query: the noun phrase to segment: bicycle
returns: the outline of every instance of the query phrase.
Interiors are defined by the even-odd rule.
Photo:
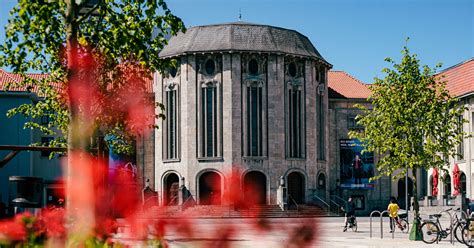
[[[408,215],[407,212],[402,212],[404,213],[398,214],[398,221],[393,220],[392,224],[393,222],[397,228],[398,227],[402,232],[403,233],[408,233],[409,229],[408,219]],[[396,228],[391,228],[391,230],[394,230]]]
[[[349,217],[348,222],[348,226],[349,224],[348,228],[352,230],[353,232],[357,232],[357,220],[355,216],[353,215]]]
[[[465,243],[463,235],[465,235],[463,232],[463,230],[467,228],[467,226],[466,228],[467,222],[463,215],[462,217],[462,212],[461,208],[457,208],[454,212],[453,218],[454,218],[453,224],[454,236],[457,241],[461,243]],[[461,214],[461,216],[459,219],[458,214]]]
[[[354,232],[357,232],[357,220],[354,214],[347,216],[347,224],[349,224],[349,227],[346,226],[344,228],[344,232],[349,228]],[[345,208],[343,207],[342,207],[339,209],[347,213]]]
[[[355,216],[356,215],[351,215],[346,218],[348,218],[347,220],[348,228],[346,225],[344,228],[344,233],[347,229],[347,228],[351,229],[353,232],[357,232],[357,220]],[[344,211],[345,211],[344,208],[341,207],[341,210]]]
[[[437,242],[443,239],[445,239],[450,235],[452,230],[449,228],[443,229],[439,219],[442,215],[443,214],[432,214],[434,215],[429,215],[429,220],[422,220],[423,223],[420,228],[421,229],[423,242],[430,244]],[[445,211],[449,211],[453,209],[449,209]],[[434,218],[437,220],[433,221],[433,219]]]

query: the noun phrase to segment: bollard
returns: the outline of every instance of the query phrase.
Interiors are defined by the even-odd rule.
[[[382,211],[382,212],[375,210],[376,211],[372,211],[370,215],[370,238],[372,238],[372,218],[374,214],[379,214],[380,220],[380,234],[381,234],[380,238],[383,239],[383,215],[384,213],[388,214],[388,211],[386,210]],[[394,239],[394,232],[392,232],[392,239]]]
[[[446,213],[449,215],[450,219],[450,240],[451,244],[454,244],[453,235],[454,232],[453,227],[453,217],[451,213],[449,211],[453,209],[451,208],[449,209],[438,212],[440,213],[437,214]]]
[[[383,239],[383,214],[386,213],[388,214],[388,212],[389,211],[385,210],[380,213],[380,218],[381,234],[381,239]]]
[[[372,211],[370,215],[370,238],[372,238],[372,220],[373,214],[378,213],[380,216],[380,211],[374,210],[376,211]]]

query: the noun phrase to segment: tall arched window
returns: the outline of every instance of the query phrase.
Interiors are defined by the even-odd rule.
[[[326,80],[326,70],[324,66],[321,66],[319,70],[316,70],[318,80],[317,97],[318,119],[318,160],[325,160],[325,153],[326,149],[325,140],[325,131],[324,100]]]
[[[460,177],[460,182],[461,190],[460,190],[462,194],[462,195],[466,195],[466,176],[464,172],[461,172]]]
[[[218,158],[222,157],[222,103],[221,84],[222,80],[221,75],[221,58],[218,56],[207,56],[205,57],[199,57],[197,61],[198,67],[197,115],[198,123],[198,158]]]
[[[285,59],[285,66],[286,110],[286,122],[287,130],[286,134],[287,158],[305,158],[305,104],[305,96],[304,61],[295,59]]]
[[[242,74],[243,78],[242,97],[242,109],[244,114],[242,115],[244,127],[243,128],[243,143],[244,149],[243,153],[245,157],[259,157],[266,156],[266,141],[267,131],[266,124],[267,120],[266,115],[267,102],[266,95],[266,57],[255,55],[242,55]]]
[[[449,174],[446,174],[443,181],[444,181],[444,195],[451,195],[451,178]]]
[[[166,160],[174,160],[179,159],[179,146],[180,148],[179,139],[179,76],[179,67],[174,67],[169,69],[164,78],[164,88],[163,103],[165,107],[165,114],[166,118],[164,121],[164,139],[163,158]]]
[[[217,150],[217,137],[216,133],[217,119],[217,88],[215,84],[211,83],[206,84],[202,85],[201,92],[201,110],[202,116],[201,123],[201,132],[203,135],[202,144],[203,150],[202,157],[215,157]]]

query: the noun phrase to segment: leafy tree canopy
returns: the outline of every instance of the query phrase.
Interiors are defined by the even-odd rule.
[[[74,24],[77,28],[74,39],[82,47],[87,47],[101,64],[94,70],[96,89],[104,96],[119,98],[117,94],[113,94],[121,89],[129,76],[130,65],[138,69],[142,80],[151,79],[152,72],[162,70],[168,65],[158,58],[159,51],[166,43],[166,36],[175,34],[180,31],[184,31],[184,25],[180,18],[173,15],[163,0],[101,0],[91,8],[79,14],[80,9],[85,9],[86,1],[72,1],[76,8]],[[48,115],[51,123],[47,126],[41,126],[34,122],[25,123],[27,128],[37,128],[50,135],[57,134],[59,138],[53,141],[50,145],[59,146],[66,146],[65,139],[70,119],[66,95],[62,94],[68,83],[66,47],[67,29],[66,31],[67,4],[65,0],[36,1],[20,0],[18,4],[10,13],[10,18],[6,28],[6,42],[0,46],[0,66],[12,68],[14,73],[22,74],[24,79],[19,85],[38,85],[38,95],[44,100],[33,104],[22,105],[9,111],[8,115],[22,114],[36,118]],[[101,130],[129,140],[131,136],[121,112],[96,115],[94,122]],[[44,72],[48,76],[38,80],[25,76],[27,71]],[[130,147],[122,146],[118,151],[130,153]],[[145,83],[134,90],[144,90]]]
[[[359,124],[365,126],[365,130],[360,132],[350,132],[350,136],[359,139],[365,143],[365,150],[375,152],[382,155],[376,166],[381,175],[391,175],[399,169],[402,176],[410,169],[424,168],[424,169],[445,167],[447,157],[456,155],[456,147],[466,135],[459,127],[463,123],[462,114],[465,109],[445,88],[446,82],[441,78],[435,75],[435,69],[441,66],[437,65],[433,70],[426,65],[421,67],[416,54],[411,54],[408,48],[404,46],[401,63],[395,63],[390,57],[385,60],[392,64],[392,69],[386,68],[382,70],[386,75],[384,79],[375,78],[374,84],[370,86],[372,93],[368,100],[373,106],[369,109],[359,105],[358,107],[363,110],[363,114],[356,117]]]

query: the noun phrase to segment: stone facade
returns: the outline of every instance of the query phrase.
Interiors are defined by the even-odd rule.
[[[169,109],[175,108],[180,110],[173,120],[161,120],[157,123],[161,128],[156,131],[155,140],[155,184],[158,191],[161,205],[170,204],[170,190],[173,184],[183,186],[198,204],[234,204],[226,196],[233,192],[238,192],[242,200],[250,200],[253,195],[261,196],[260,204],[277,204],[277,191],[282,177],[287,190],[297,203],[309,203],[314,201],[314,195],[321,197],[329,196],[326,185],[317,186],[316,177],[320,174],[328,175],[327,161],[318,159],[318,119],[327,114],[327,90],[326,75],[330,65],[321,58],[312,56],[299,56],[287,53],[284,49],[280,52],[263,52],[253,49],[253,51],[202,51],[198,53],[182,53],[165,59],[177,59],[179,63],[179,73],[156,73],[154,84],[155,97],[157,102],[168,102],[171,94],[178,97],[177,106],[168,106]],[[174,159],[169,159],[170,144],[178,153]],[[293,97],[289,95],[289,84],[298,86]],[[169,93],[169,84],[177,85],[178,93]],[[248,26],[244,24],[228,24],[246,28],[261,27],[254,24]],[[176,133],[178,144],[169,143]],[[323,104],[322,113],[317,108],[318,100]],[[253,59],[258,67],[251,68],[249,61]],[[322,140],[327,140],[327,124],[324,122],[325,136]],[[324,159],[329,157],[328,150],[325,149]],[[207,181],[213,179],[213,186],[208,186]],[[291,150],[296,148],[297,152],[290,156]],[[294,108],[289,110],[290,101]],[[255,184],[253,189],[247,184]],[[204,198],[211,197],[212,202]],[[291,124],[293,131],[288,130]],[[239,179],[231,181],[231,177]]]

